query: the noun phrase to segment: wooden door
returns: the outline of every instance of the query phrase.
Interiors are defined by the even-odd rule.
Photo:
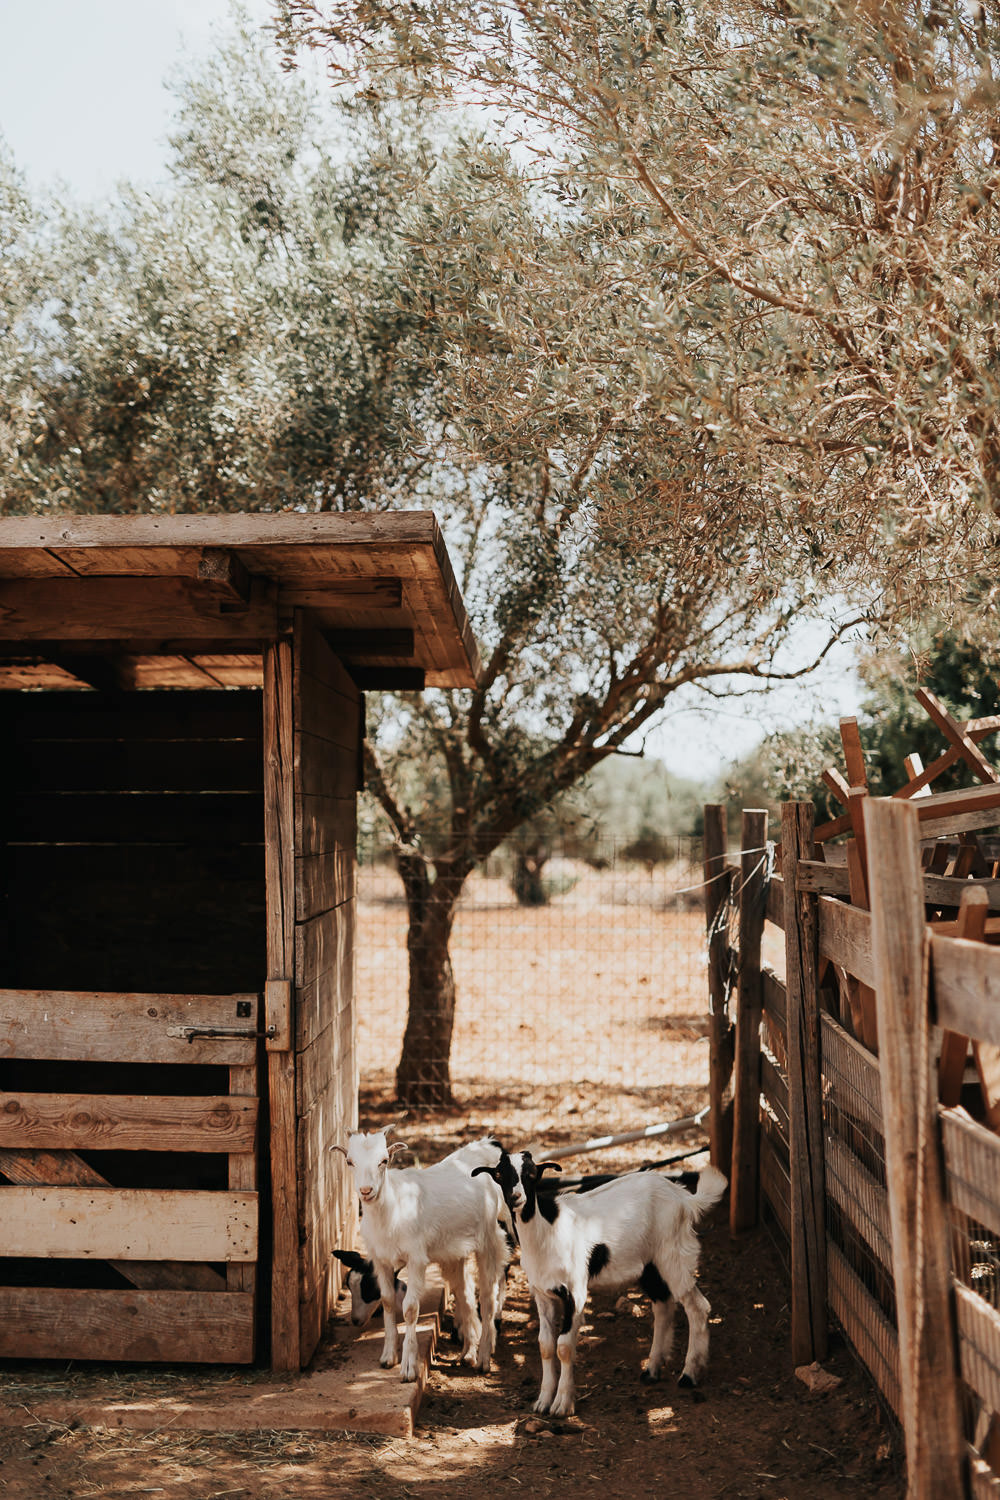
[[[257,1159],[259,998],[256,994],[212,995],[119,994],[0,990],[0,1357],[246,1363],[254,1359],[258,1206]]]

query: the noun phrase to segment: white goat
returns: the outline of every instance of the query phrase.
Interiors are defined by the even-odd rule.
[[[438,1264],[454,1297],[465,1359],[483,1372],[490,1369],[502,1280],[509,1257],[507,1237],[497,1220],[509,1218],[500,1191],[489,1178],[474,1181],[471,1168],[498,1162],[502,1148],[490,1139],[473,1143],[428,1168],[389,1169],[390,1156],[404,1144],[388,1145],[384,1131],[351,1134],[346,1148],[338,1146],[352,1169],[361,1205],[361,1236],[371,1257],[381,1293],[385,1332],[380,1364],[387,1369],[400,1359],[395,1301],[394,1271],[406,1264],[407,1278],[402,1310],[405,1325],[400,1363],[402,1381],[416,1380],[418,1367],[416,1327],[428,1264]],[[474,1308],[470,1256],[476,1257],[479,1315]]]
[[[643,1380],[657,1380],[671,1351],[676,1301],[685,1308],[690,1334],[680,1385],[696,1386],[707,1364],[709,1303],[694,1281],[700,1252],[693,1224],[723,1195],[727,1179],[713,1166],[703,1170],[694,1195],[653,1173],[634,1172],[583,1194],[552,1196],[538,1194],[538,1183],[546,1169],[561,1170],[556,1162],[534,1162],[529,1151],[510,1156],[505,1151],[496,1167],[478,1166],[473,1175],[488,1174],[498,1183],[517,1223],[522,1265],[537,1306],[543,1375],[535,1411],[558,1416],[572,1415],[575,1401],[574,1364],[578,1336],[590,1290],[617,1291],[637,1283],[653,1303],[654,1331]]]

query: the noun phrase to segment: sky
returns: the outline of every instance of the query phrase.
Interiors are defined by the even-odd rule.
[[[0,133],[34,187],[56,186],[82,201],[108,198],[122,180],[151,185],[164,179],[171,101],[164,82],[185,57],[204,55],[230,13],[229,0],[50,0],[38,4],[0,0]],[[748,753],[765,733],[817,716],[828,720],[856,712],[859,689],[850,648],[834,651],[821,673],[808,681],[784,687],[765,698],[737,699],[708,708],[697,691],[675,696],[661,721],[642,738],[646,753],[656,755],[677,775],[703,780],[718,776],[726,764]],[[804,624],[789,659],[805,663],[815,651],[815,628]],[[244,0],[252,19],[266,22],[272,10],[267,0]]]

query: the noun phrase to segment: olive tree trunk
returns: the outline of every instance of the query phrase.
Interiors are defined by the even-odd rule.
[[[398,1102],[411,1107],[428,1107],[452,1103],[450,1064],[456,993],[449,948],[456,907],[467,873],[451,869],[434,872],[428,862],[407,850],[397,852],[397,864],[404,883],[408,912],[409,985],[407,1022],[396,1077]]]

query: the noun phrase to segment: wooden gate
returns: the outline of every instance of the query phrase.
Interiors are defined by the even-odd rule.
[[[111,994],[0,990],[0,1357],[246,1363],[254,1360],[254,1310],[258,1231],[257,1155],[259,998],[256,994],[216,995]]]

